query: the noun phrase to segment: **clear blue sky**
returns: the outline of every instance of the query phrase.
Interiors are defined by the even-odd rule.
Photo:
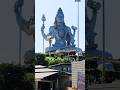
[[[41,20],[42,14],[45,14],[46,19],[45,24],[45,28],[44,32],[47,34],[49,31],[49,27],[53,25],[57,11],[59,7],[61,7],[63,11],[64,15],[64,19],[67,26],[71,27],[73,24],[73,26],[77,26],[78,19],[77,21],[78,13],[78,8],[77,10],[78,5],[76,1],[75,3],[75,0],[35,0],[35,52],[37,53],[41,52],[42,54],[43,50],[43,38],[41,34],[41,30],[42,22]],[[84,52],[85,48],[85,0],[81,0],[80,4],[79,5],[79,9],[80,7],[79,12],[80,12],[79,15],[80,15],[79,22],[80,20],[79,25],[79,35],[80,37],[79,42],[79,46]],[[44,47],[45,47],[44,49],[49,46],[49,42],[44,40]],[[78,40],[77,32],[76,30],[75,41],[76,46],[77,46]],[[53,42],[54,44],[54,39]]]

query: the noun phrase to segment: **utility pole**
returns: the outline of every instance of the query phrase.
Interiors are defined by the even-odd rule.
[[[77,23],[78,33],[78,49],[79,47],[79,2],[82,0],[76,0],[74,1],[78,3],[78,19]],[[78,53],[78,61],[79,59],[79,51]]]
[[[21,46],[22,42],[22,32],[23,31],[19,30],[19,65],[21,65],[21,50],[22,52],[21,48],[22,44]]]
[[[22,46],[22,32],[20,26],[19,28],[19,65],[23,64],[22,63],[21,58]],[[24,0],[18,0],[18,3],[22,5],[24,2]],[[22,14],[22,6],[19,7],[20,11],[20,14]]]
[[[103,5],[103,28],[102,35],[103,33],[102,42],[103,40],[102,45],[103,49],[102,47],[103,50],[102,51],[102,60],[103,68],[102,77],[104,81],[105,68],[104,66],[105,60],[105,1],[104,0],[102,1]]]

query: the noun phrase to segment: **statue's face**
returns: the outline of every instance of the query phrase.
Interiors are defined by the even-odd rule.
[[[62,14],[58,14],[56,17],[56,21],[59,23],[63,23],[64,21],[64,16]]]

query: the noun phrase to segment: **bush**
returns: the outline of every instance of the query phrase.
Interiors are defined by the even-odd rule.
[[[50,65],[61,63],[64,63],[64,59],[63,59],[59,57],[56,58],[52,57],[46,57],[46,62],[48,63],[48,67]]]
[[[46,67],[47,63],[45,60],[45,55],[40,53],[36,53],[35,55],[35,59],[34,63],[37,65],[42,64],[40,65],[45,65]]]

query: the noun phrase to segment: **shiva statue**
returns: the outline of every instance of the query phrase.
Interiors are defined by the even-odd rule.
[[[52,45],[52,46],[46,48],[46,52],[51,51],[55,51],[59,49],[59,50],[64,49],[70,47],[75,47],[75,43],[74,45],[75,40],[74,39],[75,35],[75,31],[77,28],[73,26],[71,27],[70,29],[70,27],[66,26],[65,22],[64,21],[64,14],[61,8],[59,8],[56,15],[54,23],[54,26],[50,26],[49,31],[49,33],[47,34],[44,33],[44,28],[45,28],[44,24],[41,28],[41,31],[42,35],[45,40],[49,41],[49,39],[53,39],[54,38],[55,39],[55,43],[53,44]],[[72,34],[71,29],[72,28],[73,29],[73,33]]]

